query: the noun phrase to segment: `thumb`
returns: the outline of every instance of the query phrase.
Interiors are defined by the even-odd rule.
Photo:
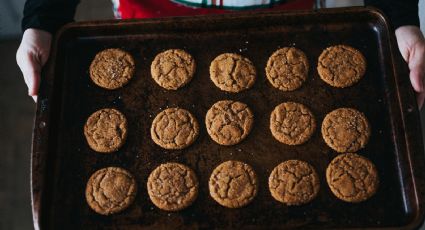
[[[25,82],[28,87],[28,95],[32,96],[36,96],[38,91],[40,79],[41,68],[41,64],[36,56],[30,52],[20,56],[21,60],[18,60],[18,62],[23,74]]]
[[[409,58],[408,63],[410,71],[410,80],[415,91],[419,93],[425,92],[424,86],[425,70],[425,50],[422,46],[422,48],[418,48],[413,50],[410,55]]]

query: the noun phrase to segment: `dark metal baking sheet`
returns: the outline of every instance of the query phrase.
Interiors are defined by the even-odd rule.
[[[67,26],[58,34],[48,67],[44,70],[34,129],[32,165],[32,195],[35,226],[46,229],[131,229],[143,227],[147,229],[260,228],[291,228],[314,229],[377,228],[414,229],[424,220],[423,202],[425,173],[423,148],[418,113],[405,66],[395,45],[393,33],[384,17],[374,9],[360,7],[314,11],[274,12],[183,18],[75,23]],[[309,107],[316,116],[318,128],[326,114],[337,107],[353,107],[365,113],[371,123],[372,135],[369,144],[358,153],[371,159],[377,165],[381,182],[378,192],[368,201],[358,204],[345,203],[335,198],[326,185],[325,172],[327,165],[336,154],[322,140],[319,127],[308,143],[298,146],[287,146],[275,141],[269,130],[269,115],[275,106],[285,101],[300,102]],[[179,212],[162,212],[150,202],[146,189],[147,176],[157,165],[170,161],[183,163],[195,170],[200,182],[200,195],[191,207]],[[86,182],[93,172],[106,166],[119,166],[127,169],[135,175],[139,189],[135,202],[124,212],[110,216],[101,216],[92,211],[86,203],[84,193]],[[287,207],[274,200],[268,191],[267,180],[272,168],[286,159],[299,159],[312,163],[321,177],[321,187],[318,197],[309,204],[297,207]],[[259,177],[259,194],[251,204],[241,209],[225,209],[210,198],[207,185],[209,176],[216,165],[230,159],[243,161],[253,166]],[[253,110],[255,117],[254,127],[247,139],[240,144],[231,147],[219,146],[209,138],[204,125],[205,114],[212,104],[221,99],[232,99],[244,102]],[[342,89],[330,87],[319,78],[316,69],[318,56],[324,48],[338,44],[348,44],[360,50],[366,56],[368,67],[364,78],[353,87]],[[201,124],[200,136],[192,146],[184,150],[170,151],[156,146],[150,138],[149,129],[154,116],[166,107],[178,106],[190,110]],[[129,122],[129,134],[127,142],[118,152],[111,154],[96,153],[88,147],[83,134],[83,124],[92,112],[105,107],[115,107],[125,114]],[[306,52],[311,66],[308,79],[301,88],[293,92],[283,92],[273,88],[266,79],[264,69],[267,60],[273,51],[283,46],[295,46]],[[134,56],[136,63],[136,75],[126,87],[109,92],[96,86],[89,80],[88,68],[95,54],[103,49],[114,47],[123,48]],[[209,79],[209,64],[218,55],[225,52],[239,53],[251,59],[258,72],[257,81],[252,89],[236,94],[221,92]],[[176,91],[167,91],[155,84],[150,75],[150,64],[156,54],[169,48],[182,48],[191,53],[197,62],[196,74],[188,86]]]

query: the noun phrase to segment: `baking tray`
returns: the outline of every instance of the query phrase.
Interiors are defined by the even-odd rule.
[[[329,229],[361,228],[366,229],[414,229],[422,223],[424,216],[425,162],[418,110],[406,67],[395,45],[393,32],[384,16],[375,9],[361,7],[312,11],[272,12],[142,20],[86,22],[67,25],[57,35],[49,65],[44,69],[35,122],[32,154],[32,200],[35,227],[43,229],[205,229],[209,228],[244,229],[278,228]],[[308,143],[298,146],[287,146],[275,140],[269,131],[269,116],[274,107],[285,101],[294,101],[307,105],[316,116],[318,128],[327,112],[340,107],[352,107],[364,112],[370,121],[372,132],[370,141],[360,154],[369,158],[377,165],[381,182],[379,190],[370,200],[357,204],[344,203],[335,198],[326,184],[325,171],[328,164],[337,154],[322,141],[319,127]],[[193,205],[183,211],[175,212],[161,211],[150,202],[146,188],[147,177],[156,166],[169,161],[183,163],[194,169],[200,181],[200,193]],[[91,174],[102,167],[117,166],[128,169],[136,178],[139,190],[134,204],[121,213],[109,216],[98,215],[86,205],[84,192],[86,183]],[[281,162],[289,159],[299,159],[311,163],[320,175],[321,187],[318,197],[311,203],[297,207],[288,207],[274,200],[268,190],[268,177],[272,169]],[[208,181],[211,171],[220,163],[230,159],[246,162],[254,168],[259,178],[259,191],[257,197],[246,208],[228,209],[220,206],[209,196]],[[254,128],[245,141],[235,146],[220,146],[211,140],[204,127],[205,115],[212,104],[224,98],[245,102],[253,111],[255,116]],[[365,77],[355,86],[344,89],[332,88],[320,79],[316,70],[318,56],[324,48],[338,44],[348,44],[360,50],[366,57],[368,66]],[[179,106],[192,112],[201,124],[200,135],[194,144],[187,149],[173,151],[161,149],[151,140],[149,130],[153,119],[163,108]],[[83,126],[88,116],[95,111],[107,107],[117,108],[125,114],[129,123],[129,134],[126,143],[118,152],[111,154],[96,153],[88,147],[83,134]],[[308,79],[300,89],[292,92],[282,92],[272,87],[266,79],[264,68],[268,58],[277,48],[294,45],[306,52],[311,66]],[[94,85],[90,80],[88,71],[90,63],[97,52],[110,47],[122,48],[135,56],[136,74],[127,86],[113,91],[105,90]],[[236,94],[220,91],[209,79],[209,63],[222,52],[237,52],[253,61],[258,73],[257,81],[252,89]],[[188,85],[178,91],[167,91],[158,86],[150,77],[150,65],[155,55],[169,48],[181,48],[191,53],[197,62],[196,74]]]

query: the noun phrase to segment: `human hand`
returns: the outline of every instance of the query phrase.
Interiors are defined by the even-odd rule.
[[[16,60],[19,67],[23,75],[26,84],[28,88],[28,95],[32,97],[35,102],[37,101],[38,89],[39,87],[41,70],[44,65],[47,61],[50,53],[50,50],[52,35],[45,31],[31,28],[24,31],[21,43],[17,51],[16,56]]]
[[[420,29],[416,26],[400,26],[395,32],[399,49],[404,59],[408,64],[410,72],[410,80],[413,87],[416,93],[417,97],[417,101],[419,109],[422,108],[423,102],[424,104],[425,94],[425,39]]]

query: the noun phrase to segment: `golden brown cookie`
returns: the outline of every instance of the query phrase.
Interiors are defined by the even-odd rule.
[[[275,167],[271,173],[269,179],[269,189],[273,197],[278,201],[288,205],[298,205],[305,204],[313,200],[318,194],[320,187],[320,181],[318,175],[313,167],[306,162],[298,160],[288,160]]]
[[[184,109],[178,108],[168,108],[158,114],[155,118],[152,124],[151,129],[151,137],[155,143],[163,148],[168,149],[182,149],[187,147],[193,143],[196,139],[199,133],[199,125],[195,117],[188,111]]]
[[[272,54],[268,60],[267,65],[265,69],[267,78],[272,85],[276,88],[283,91],[292,91],[298,89],[306,81],[308,74],[309,67],[308,60],[304,52],[296,48],[292,47],[285,47],[276,51]]]
[[[224,91],[236,93],[251,88],[255,82],[256,76],[256,72],[255,68],[250,60],[240,55],[231,53],[225,53],[218,56],[211,62],[210,69],[210,77],[214,84],[219,88]]]
[[[365,147],[368,142],[371,132],[368,120],[363,113],[351,108],[339,108],[327,114],[324,119],[322,125],[321,130],[323,138],[328,146],[336,151],[341,153],[348,152],[355,152]]]
[[[235,161],[226,161],[218,166],[214,169],[209,180],[209,189],[211,197],[221,205],[230,208],[239,208],[249,204],[253,200],[257,193],[258,187],[257,176],[251,167],[243,162]]]
[[[356,49],[352,47],[344,45],[337,45],[326,48],[319,57],[317,70],[322,80],[334,87],[343,88],[351,86],[358,82],[364,75],[366,70],[366,60],[362,53]]]
[[[90,177],[86,187],[86,200],[89,206],[96,212],[103,215],[108,215],[120,212],[125,209],[134,201],[137,190],[137,185],[135,180],[129,172],[121,168],[115,167],[107,167],[109,168],[104,168],[97,171]]]
[[[254,118],[253,119],[253,114],[247,105],[243,103],[235,101],[227,100],[223,100],[215,103],[207,112],[205,121],[208,133],[213,140],[217,143],[221,145],[233,145],[237,144],[247,137],[252,127]]]
[[[98,152],[105,153],[109,153],[117,151],[124,143],[127,137],[127,121],[125,117],[122,113],[115,109],[109,108],[99,110],[94,113],[88,118],[84,127],[84,132],[87,142],[92,149]]]
[[[326,171],[326,177],[329,187],[335,196],[343,201],[355,203],[361,202],[367,200],[375,194],[379,185],[379,179],[377,170],[374,164],[366,158],[354,153],[349,153],[345,154],[341,154],[332,160]]]
[[[107,49],[98,53],[95,57],[91,63],[90,68],[90,76],[93,82],[97,85],[103,88],[113,90],[121,87],[127,84],[133,76],[135,72],[135,63],[133,57],[127,52],[120,49]]]
[[[151,65],[151,74],[156,83],[162,87],[169,90],[177,90],[185,85],[190,82],[195,72],[196,65],[195,61],[191,55],[183,50],[177,49],[171,49],[160,53],[156,56]]]
[[[198,191],[198,181],[194,172],[186,166],[178,163],[168,163],[159,165],[150,175],[147,184],[148,193],[151,200],[158,208],[168,211],[176,211],[181,210],[191,205],[197,197]]]
[[[290,145],[297,145],[305,143],[311,137],[315,130],[316,126],[315,118],[310,110],[305,106],[301,104],[293,102],[285,102],[275,107],[270,117],[270,129],[273,135],[279,142]]]

